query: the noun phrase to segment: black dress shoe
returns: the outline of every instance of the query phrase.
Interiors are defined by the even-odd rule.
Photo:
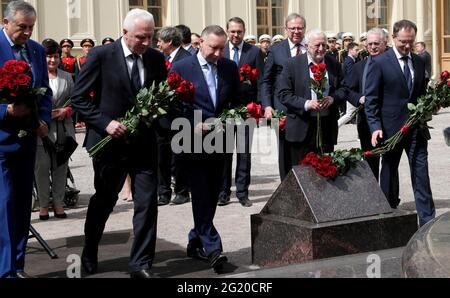
[[[130,278],[139,279],[155,278],[159,278],[149,270],[145,269],[142,269],[142,270],[130,273]]]
[[[54,216],[56,218],[61,219],[65,219],[67,218],[67,214],[65,212],[61,214],[57,214],[55,211]]]
[[[219,196],[218,205],[219,206],[225,206],[229,204],[230,202],[230,196],[221,196],[220,198]]]
[[[245,199],[240,199],[239,201],[242,206],[245,207],[251,207],[253,205],[251,201],[247,198],[243,198]]]
[[[46,215],[39,215],[39,219],[42,221],[46,221],[50,219],[48,218],[50,218],[48,214]]]
[[[190,197],[185,195],[179,194],[178,193],[172,201],[172,204],[179,205],[184,204],[190,202]]]
[[[82,266],[86,273],[91,274],[95,274],[97,271],[98,266],[98,262],[96,257],[88,257],[84,250],[83,251],[81,258]]]
[[[29,275],[25,272],[23,271],[18,272],[16,274],[17,278],[22,279],[26,279],[33,278],[33,277]]]
[[[205,253],[203,248],[198,245],[199,244],[194,244],[193,242],[189,242],[187,246],[187,255],[188,257],[204,261],[208,261],[208,258]]]
[[[216,250],[208,256],[208,258],[211,268],[217,273],[221,273],[222,269],[223,271],[223,266],[228,260],[226,256],[221,253],[221,251],[217,250]]]
[[[167,205],[170,203],[171,197],[169,196],[160,196],[158,202],[158,206],[162,206]]]

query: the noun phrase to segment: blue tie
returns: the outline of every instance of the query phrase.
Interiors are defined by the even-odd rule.
[[[408,63],[409,59],[409,57],[407,56],[405,56],[401,58],[404,62],[404,66],[403,70],[404,74],[407,84],[410,93],[411,93],[413,88],[413,82],[411,74],[411,71]]]
[[[215,108],[217,103],[216,82],[216,65],[212,63],[209,63],[204,66],[208,69],[208,70],[206,78],[210,95],[214,106]]]
[[[233,49],[234,51],[233,61],[235,62],[238,67],[239,63],[239,48],[235,46]]]
[[[26,56],[26,50],[24,46],[20,45],[14,45],[13,48],[13,54],[15,59],[19,61],[26,61],[28,64],[28,60]]]

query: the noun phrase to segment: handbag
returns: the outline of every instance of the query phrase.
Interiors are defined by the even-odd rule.
[[[63,142],[62,143],[58,142],[57,141],[56,150],[56,159],[57,165],[58,167],[66,163],[77,148],[78,144],[75,139],[71,136],[66,135]],[[64,132],[66,133],[66,129],[63,123]]]

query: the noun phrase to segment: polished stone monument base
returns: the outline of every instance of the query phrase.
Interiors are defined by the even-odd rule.
[[[340,256],[401,247],[405,246],[417,230],[417,214],[409,212],[398,211],[388,214],[357,219],[337,221],[330,223],[315,224],[300,220],[272,215],[255,215],[251,216],[252,238],[252,260],[254,264],[264,267],[275,267],[308,262],[315,260]]]
[[[339,177],[335,180],[329,180],[317,174],[313,168],[301,166],[295,166],[258,215],[253,215],[251,219],[252,256],[254,264],[266,267],[279,266],[306,262],[319,259],[395,248],[405,246],[418,228],[416,213],[410,213],[392,210],[380,188],[367,163],[361,162],[345,176]]]

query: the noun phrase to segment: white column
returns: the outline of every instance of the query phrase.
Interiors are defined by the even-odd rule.
[[[424,6],[423,0],[416,0],[416,23],[418,30],[416,40],[419,41],[424,41],[424,33],[426,29],[425,27],[425,23]]]
[[[433,77],[435,80],[437,74],[441,73],[440,64],[440,52],[439,44],[440,38],[437,33],[439,24],[437,22],[437,11],[438,9],[437,0],[432,0],[432,29],[433,27],[432,34],[432,42],[433,48],[432,53],[433,73],[434,71]],[[445,20],[441,20],[442,22]]]
[[[37,0],[27,0],[25,1],[29,3],[35,8],[37,15],[37,17],[33,32],[32,39],[39,42],[40,40],[40,29],[41,29],[39,25],[39,15],[40,9],[38,6]]]
[[[257,16],[256,4],[256,0],[248,0],[246,3],[246,8],[247,28],[247,33],[249,33],[257,35],[257,19],[256,14]]]
[[[174,26],[180,24],[180,7],[179,0],[167,0],[166,15],[166,21],[164,25],[167,26]]]
[[[341,9],[342,5],[343,5],[341,0],[334,0],[333,3],[334,17],[335,15],[334,23],[332,31],[337,34],[340,30],[341,31],[342,26],[341,17]]]

